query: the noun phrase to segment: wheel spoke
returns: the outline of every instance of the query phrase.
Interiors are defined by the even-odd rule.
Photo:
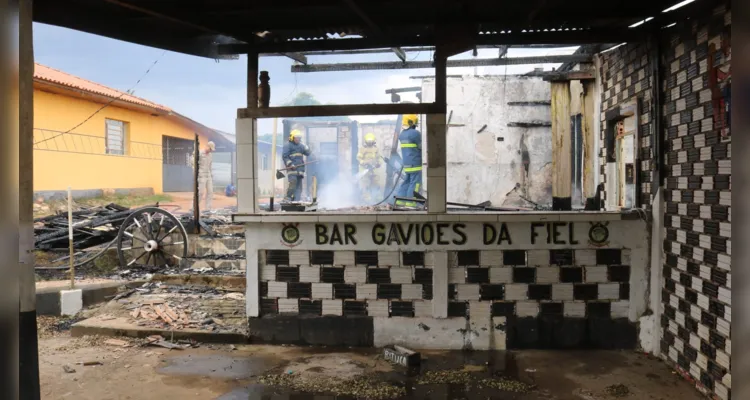
[[[143,243],[146,243],[147,241],[140,238],[136,236],[129,232],[125,231],[124,230],[124,234],[135,240],[137,240]]]
[[[151,229],[151,225],[150,224],[142,225],[139,224],[140,229],[141,227],[141,232],[149,239],[154,239],[154,237],[152,235]],[[135,220],[139,219],[137,218],[137,216]],[[149,215],[147,212],[146,215]],[[146,228],[147,226],[147,230]]]
[[[153,254],[152,252],[148,252],[148,255],[144,264],[146,266],[150,265],[149,264],[149,262]]]
[[[159,236],[161,232],[165,217],[164,214],[160,214],[161,216],[160,222],[159,223],[157,232],[155,234],[156,239],[157,237],[157,241],[160,245],[161,240],[158,240]]]
[[[141,255],[131,261],[126,265],[129,266],[133,264],[139,260],[144,255],[148,253],[144,251]]]
[[[168,252],[164,250],[162,250],[162,252],[172,257],[173,257],[178,260],[178,261],[182,259],[182,258],[178,256]]]
[[[161,239],[157,239],[157,242],[160,242],[170,234],[176,229],[180,226],[178,225],[176,225],[170,229]]]

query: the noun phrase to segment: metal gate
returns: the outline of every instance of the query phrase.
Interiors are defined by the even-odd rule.
[[[193,169],[189,162],[194,150],[194,142],[190,140],[166,136],[162,136],[163,166],[163,192],[191,192],[194,190],[193,183]]]

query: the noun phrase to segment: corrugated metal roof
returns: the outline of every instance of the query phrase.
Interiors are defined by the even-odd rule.
[[[34,21],[61,26],[140,44],[207,57],[215,57],[217,44],[232,39],[243,42],[258,42],[258,35],[267,35],[266,42],[320,39],[337,35],[377,37],[379,31],[408,45],[408,40],[434,35],[448,24],[469,27],[478,33],[537,31],[547,32],[543,42],[555,41],[556,31],[574,28],[621,30],[644,18],[656,17],[656,23],[664,10],[681,0],[609,0],[548,1],[542,0],[521,1],[461,0],[359,0],[349,3],[338,0],[286,0],[278,2],[249,2],[245,0],[222,0],[191,2],[176,0],[129,0],[107,1],[73,0],[34,0]],[[715,3],[729,0],[698,0],[693,3]],[[645,24],[633,30],[645,32],[651,29]]]
[[[88,80],[38,63],[35,63],[34,79],[40,81],[48,82],[91,93],[106,96],[115,99],[152,108],[166,112],[174,112],[170,108],[147,100]]]

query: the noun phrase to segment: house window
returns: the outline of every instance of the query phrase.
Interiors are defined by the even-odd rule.
[[[268,158],[266,154],[263,154],[261,160],[261,170],[265,170],[264,171],[269,169],[268,160]]]
[[[126,145],[125,147],[126,129],[126,123],[122,121],[107,119],[105,121],[106,128],[105,135],[105,148],[106,154],[119,155],[125,155]]]

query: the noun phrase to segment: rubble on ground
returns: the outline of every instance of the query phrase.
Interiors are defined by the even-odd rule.
[[[288,373],[286,374],[271,374],[260,377],[259,382],[266,385],[288,388],[300,392],[333,394],[337,396],[350,396],[355,398],[376,399],[391,399],[400,397],[406,394],[405,389],[386,382],[380,381],[367,377],[358,377],[351,379],[344,380],[335,378],[323,377],[318,377],[314,379],[307,379]]]
[[[74,316],[37,316],[37,329],[39,337],[52,337],[63,333],[67,333],[70,329],[71,325],[81,320],[82,318]]]
[[[392,210],[392,206],[388,204],[383,204],[375,206],[357,206],[332,209],[321,208],[317,211],[334,212],[353,212],[364,213],[377,212],[390,211]]]
[[[509,392],[524,393],[533,390],[534,386],[515,380],[509,379],[504,377],[496,378],[489,378],[478,376],[467,371],[457,370],[443,370],[439,371],[428,371],[416,382],[421,385],[432,384],[447,384],[469,386],[474,386],[480,388],[490,388]]]
[[[115,239],[122,223],[133,211],[129,208],[112,203],[106,206],[86,207],[79,207],[73,213],[73,224],[75,228],[73,234],[74,249],[80,250],[111,242]],[[69,228],[67,212],[58,212],[57,214],[34,219],[35,248],[39,250],[69,249]]]
[[[624,397],[629,396],[630,392],[629,388],[625,385],[621,384],[613,384],[605,388],[605,392],[610,396],[615,397]]]
[[[155,282],[149,282],[138,288],[124,291],[97,311],[97,318],[104,319],[124,318],[139,326],[160,329],[194,329],[218,332],[244,333],[246,326],[244,293],[234,290],[192,285],[167,285]]]

